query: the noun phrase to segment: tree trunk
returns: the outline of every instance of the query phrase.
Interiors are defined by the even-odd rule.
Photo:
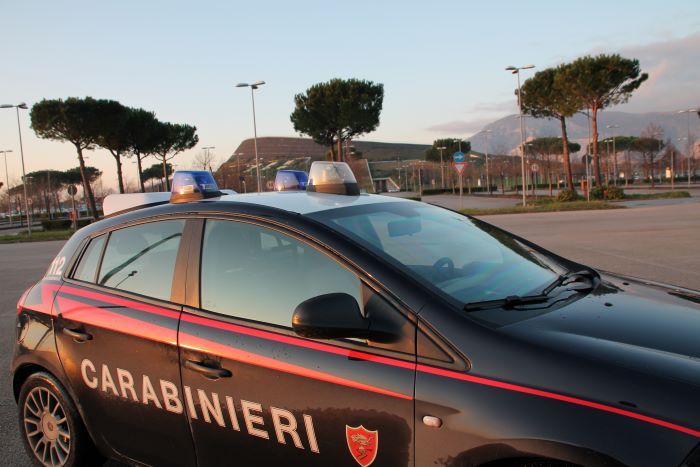
[[[145,193],[146,192],[145,188],[145,184],[143,179],[142,160],[141,154],[138,152],[136,152],[137,162],[138,176],[141,193]]]
[[[626,163],[627,167],[625,171],[625,187],[629,186],[628,185],[629,178],[632,174],[632,169],[629,148],[625,153]]]
[[[121,194],[125,193],[123,178],[122,168],[121,155],[119,152],[114,152],[110,151],[115,159],[117,166],[117,175],[118,179],[119,193]]]
[[[166,191],[170,191],[171,189],[167,171],[167,167],[166,156],[162,156],[162,160],[163,174],[165,181]]]
[[[602,186],[602,182],[600,166],[599,153],[598,140],[597,117],[597,113],[598,109],[597,106],[593,106],[591,110],[592,110],[592,128],[593,150],[594,173],[595,177],[596,184],[597,188]]]
[[[572,176],[572,172],[568,142],[568,137],[566,124],[565,117],[560,117],[560,122],[562,134],[563,146],[563,160],[565,168],[567,188],[573,190],[575,189]]]
[[[87,194],[89,206],[90,211],[92,216],[95,221],[99,220],[94,196],[86,174],[84,158],[82,153],[82,149],[79,145],[75,145],[77,150],[79,160],[81,176],[83,184],[84,193]]]
[[[338,160],[339,162],[343,162],[342,147],[342,139],[340,133],[338,136],[337,148],[338,146]]]
[[[654,156],[652,155],[650,155],[650,165],[651,185],[652,190],[655,186],[655,182],[654,175],[655,177],[654,170]]]

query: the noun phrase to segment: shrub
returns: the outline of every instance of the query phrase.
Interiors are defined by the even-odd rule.
[[[608,186],[604,188],[604,195],[605,199],[612,200],[617,200],[625,198],[624,190],[617,186]]]
[[[443,194],[448,192],[451,193],[452,189],[444,189],[438,188],[436,189],[423,189],[422,191],[422,195],[425,196],[440,194]]]
[[[61,230],[70,229],[72,225],[71,220],[66,218],[62,218],[60,219],[53,219],[55,220],[43,219],[41,222],[42,228],[47,231],[54,230]],[[79,219],[77,223],[79,228],[83,227],[91,223],[91,219]]]
[[[597,200],[601,200],[605,199],[605,187],[600,186],[592,189],[591,188],[590,194],[590,198],[593,199]]]
[[[575,190],[566,188],[568,189],[563,189],[558,193],[557,197],[557,201],[562,202],[568,202],[575,201],[580,198],[578,194]]]

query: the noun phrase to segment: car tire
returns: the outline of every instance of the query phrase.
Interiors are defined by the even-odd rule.
[[[99,454],[90,437],[75,406],[61,384],[52,375],[42,372],[37,372],[28,377],[21,388],[18,401],[18,418],[22,440],[28,455],[36,466],[49,467],[97,466],[104,464],[105,459]]]

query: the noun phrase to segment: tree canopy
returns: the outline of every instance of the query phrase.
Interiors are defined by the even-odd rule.
[[[172,159],[176,155],[185,150],[190,149],[196,145],[199,139],[196,133],[196,127],[184,124],[176,124],[165,122],[158,125],[155,130],[156,142],[153,151],[160,159],[165,171],[167,161]],[[168,177],[165,177],[166,189],[170,191],[170,185]]]
[[[98,142],[101,132],[104,127],[103,108],[102,103],[90,97],[82,98],[71,97],[65,100],[59,99],[47,100],[45,99],[33,105],[30,113],[31,125],[37,136],[41,138],[72,143],[75,147],[77,152],[81,170],[85,167],[83,151],[93,149]],[[98,218],[94,196],[91,188],[84,173],[82,177],[83,186],[88,199],[90,210],[94,219]]]
[[[141,192],[145,192],[142,162],[144,158],[155,153],[157,142],[157,131],[158,127],[161,123],[157,119],[154,113],[140,108],[130,110],[129,118],[127,121],[127,130],[130,154],[136,157],[137,166],[139,177],[139,184]]]
[[[648,77],[648,73],[642,73],[637,59],[629,59],[616,54],[608,55],[602,54],[597,56],[584,56],[574,61],[563,70],[562,78],[566,84],[566,89],[572,96],[581,102],[581,108],[589,109],[591,119],[595,176],[598,186],[602,185],[598,145],[597,112],[610,106],[627,102],[633,93]]]
[[[563,154],[563,139],[559,137],[543,137],[531,140],[526,144],[529,150],[537,154],[545,155],[546,156]],[[568,152],[578,152],[581,148],[580,144],[568,141]]]
[[[460,150],[460,140],[461,142],[461,151],[468,154],[471,150],[471,144],[469,141],[465,141],[458,138],[444,138],[435,140],[430,148],[426,150],[426,160],[437,162],[440,162],[440,150],[437,148],[444,147],[443,154],[443,162],[447,162],[451,161],[452,155],[456,152]]]
[[[124,193],[124,186],[121,157],[130,150],[129,130],[127,125],[132,111],[118,102],[110,100],[101,100],[97,102],[101,125],[96,143],[101,147],[108,150],[114,158],[117,166],[117,173],[119,192]]]
[[[566,68],[572,65],[560,65],[560,66],[539,71],[531,78],[525,81],[520,91],[520,97],[522,101],[523,112],[538,118],[554,118],[560,121],[562,137],[558,139],[561,144],[560,151],[555,154],[562,154],[565,168],[568,189],[574,189],[570,160],[570,147],[567,133],[566,118],[573,116],[581,107],[581,102],[577,95],[568,90],[565,76]],[[554,148],[548,148],[549,152]]]
[[[347,80],[333,79],[329,81],[312,85],[305,93],[294,95],[295,108],[290,117],[296,132],[308,135],[318,144],[329,146],[334,155],[340,158],[342,142],[357,136],[374,131],[378,125],[384,97],[384,89],[382,84],[364,80],[351,79]]]

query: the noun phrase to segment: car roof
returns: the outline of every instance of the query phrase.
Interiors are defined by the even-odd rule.
[[[308,214],[337,208],[393,202],[412,202],[405,199],[378,195],[362,194],[358,196],[352,196],[300,191],[292,191],[288,192],[268,192],[228,195],[217,198],[212,201],[235,202],[270,207],[298,214]]]

